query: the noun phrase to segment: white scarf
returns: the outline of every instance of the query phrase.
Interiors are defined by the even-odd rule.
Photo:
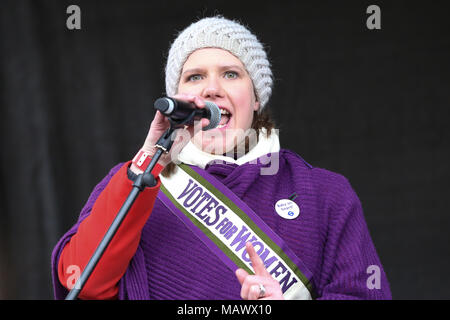
[[[280,152],[280,145],[278,133],[278,130],[272,130],[269,138],[267,135],[267,130],[264,128],[259,131],[258,142],[248,153],[237,159],[237,160],[231,157],[220,155],[211,154],[203,151],[196,146],[190,141],[188,143],[181,151],[178,155],[177,163],[181,162],[190,165],[194,165],[204,169],[208,163],[215,160],[219,160],[237,164],[238,166],[256,159],[269,153]]]

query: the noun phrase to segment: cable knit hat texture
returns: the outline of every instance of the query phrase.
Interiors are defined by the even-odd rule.
[[[252,81],[260,106],[259,111],[261,111],[267,103],[271,95],[273,82],[272,77],[272,73],[266,53],[262,45],[255,36],[245,27],[238,22],[229,20],[221,16],[217,16],[202,19],[190,25],[179,34],[171,46],[168,57],[165,72],[166,92],[168,96],[176,95],[182,69],[184,64],[191,53],[198,49],[211,47],[224,49],[230,52],[242,61]]]

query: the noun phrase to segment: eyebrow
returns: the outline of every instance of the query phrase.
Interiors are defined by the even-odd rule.
[[[244,69],[238,65],[234,65],[234,64],[232,65],[223,65],[219,66],[219,70],[230,69],[236,68],[242,71],[244,71]],[[181,74],[183,75],[186,73],[197,72],[201,72],[205,70],[205,68],[199,67],[195,68],[191,68],[186,70]]]

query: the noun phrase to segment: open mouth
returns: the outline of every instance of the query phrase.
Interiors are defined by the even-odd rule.
[[[218,124],[217,128],[220,129],[227,127],[229,123],[232,116],[232,114],[227,110],[221,107],[220,106],[221,115],[221,119],[219,125]]]

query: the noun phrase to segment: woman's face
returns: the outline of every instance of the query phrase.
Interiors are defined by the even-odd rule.
[[[205,48],[194,51],[188,58],[183,67],[178,88],[178,94],[187,94],[199,96],[204,100],[213,102],[218,105],[222,112],[220,125],[216,128],[206,131],[199,131],[193,138],[193,143],[206,152],[217,154],[223,154],[233,149],[236,144],[240,144],[244,138],[240,136],[251,127],[254,111],[259,110],[259,103],[255,97],[253,84],[242,62],[228,51],[216,48]]]

